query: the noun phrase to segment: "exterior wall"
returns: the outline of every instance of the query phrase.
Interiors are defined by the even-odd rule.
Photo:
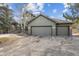
[[[39,16],[39,17],[30,23],[29,26],[47,26],[56,25],[54,24],[56,23],[52,22],[44,17],[43,16]]]
[[[56,31],[56,27],[55,23],[42,16],[39,16],[38,18],[31,22],[28,26],[28,32],[30,35],[31,31],[31,26],[52,26],[52,33],[53,31],[52,35],[53,35],[57,34],[55,33]]]
[[[69,27],[70,31],[70,36],[72,36],[72,27]]]

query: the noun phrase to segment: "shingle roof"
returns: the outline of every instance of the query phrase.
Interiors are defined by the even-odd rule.
[[[71,23],[71,22],[66,20],[62,20],[54,18],[51,19],[53,20],[57,23]]]
[[[55,18],[51,18],[43,14],[41,14],[39,15],[38,16],[33,18],[32,20],[28,22],[28,24],[32,22],[34,20],[40,16],[42,16],[53,22],[58,23],[73,23],[66,20],[62,20]]]

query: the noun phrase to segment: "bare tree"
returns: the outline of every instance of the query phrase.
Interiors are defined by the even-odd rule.
[[[21,22],[21,28],[22,32],[26,32],[27,31],[26,28],[27,30],[27,26],[28,22],[32,19],[32,13],[31,15],[28,11],[27,13],[27,6],[26,3],[22,9],[21,20],[20,24]]]

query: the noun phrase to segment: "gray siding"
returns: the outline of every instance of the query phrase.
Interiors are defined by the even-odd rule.
[[[52,26],[52,33],[53,31],[52,35],[53,35],[57,34],[55,33],[56,31],[56,27],[55,23],[42,16],[39,16],[38,18],[31,22],[28,26],[28,31],[29,35],[31,32],[30,28],[31,30],[31,26]]]

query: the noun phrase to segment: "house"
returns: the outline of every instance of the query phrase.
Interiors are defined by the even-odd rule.
[[[8,33],[13,33],[17,30],[18,26],[18,22],[13,19],[11,19],[10,24],[10,29],[9,27]]]
[[[53,18],[52,19],[47,16],[46,16],[42,14],[39,15],[31,20],[31,21],[28,22],[28,34],[42,36],[70,36],[72,31],[71,30],[70,26],[71,26],[72,23],[67,21],[57,19]]]

